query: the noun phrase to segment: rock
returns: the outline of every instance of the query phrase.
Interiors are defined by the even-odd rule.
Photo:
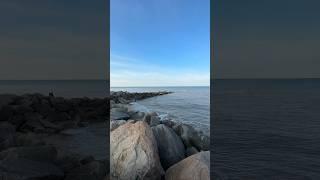
[[[150,120],[150,124],[149,124],[151,127],[156,126],[160,124],[160,118],[157,116],[152,116]]]
[[[49,113],[50,112],[54,111],[54,110],[51,106],[48,100],[46,99],[42,99],[40,102],[42,103],[34,104],[33,107],[35,110],[35,111],[39,113],[43,116],[47,116]]]
[[[157,114],[156,112],[150,112],[152,113],[148,113],[144,116],[143,121],[147,122],[147,124],[151,125],[151,121],[153,120],[153,123],[156,124],[160,124],[160,119]]]
[[[61,156],[62,157],[58,157],[56,162],[59,167],[66,173],[70,172],[71,171],[76,168],[81,166],[81,159],[80,155],[76,154],[61,155],[59,151],[59,156]]]
[[[145,113],[143,112],[134,112],[136,113],[131,113],[130,118],[131,119],[139,121],[144,119],[145,115]]]
[[[208,151],[205,151],[198,153],[191,156],[170,167],[166,172],[165,177],[166,180],[210,180],[210,152]]]
[[[210,150],[210,137],[202,134],[197,133],[199,134],[196,137],[197,139],[193,141],[194,146],[203,151],[207,151]]]
[[[51,163],[33,161],[28,159],[6,159],[0,162],[0,177],[5,177],[5,179],[12,180],[46,180],[44,179],[53,180],[60,180],[63,178],[64,174],[62,170],[55,165]]]
[[[54,112],[49,112],[48,116],[46,118],[47,121],[51,122],[64,121],[62,122],[70,120],[72,118],[68,115],[69,114],[65,112],[61,112],[53,111]]]
[[[129,115],[121,110],[121,108],[112,108],[110,112],[111,112],[111,120],[127,120],[131,117]]]
[[[187,147],[191,147],[193,145],[193,141],[197,140],[196,135],[197,137],[197,133],[196,131],[192,126],[184,124],[177,124],[179,125],[175,125],[173,128],[178,135],[180,136],[183,141],[184,145]]]
[[[20,105],[16,106],[15,110],[16,114],[20,114],[23,115],[27,113],[32,113],[34,111],[32,107],[31,106],[22,104],[23,105]]]
[[[14,102],[14,101],[17,97],[17,96],[9,94],[3,94],[1,95],[0,96],[0,109],[5,105],[7,105],[13,102]]]
[[[15,136],[16,138],[15,128],[14,126],[6,122],[2,122],[1,124],[0,122],[0,151],[1,151],[10,147],[14,145],[15,145]]]
[[[130,119],[126,121],[129,123],[135,123],[137,121],[135,120]]]
[[[82,165],[79,167],[74,169],[68,173],[65,179],[66,180],[102,180],[105,178],[106,174],[106,166],[102,163],[98,161],[94,161],[87,164],[83,165]]]
[[[160,122],[160,123],[165,125],[171,128],[175,125],[175,122],[174,122],[170,120],[164,120]]]
[[[23,115],[19,114],[16,114],[18,115],[13,115],[15,116],[11,117],[10,122],[11,123],[15,125],[17,130],[24,122],[25,124],[25,119]]]
[[[52,162],[56,160],[57,154],[57,150],[52,146],[32,146],[30,147],[13,147],[1,152],[0,153],[0,159],[27,159],[35,161],[44,162]]]
[[[199,152],[198,151],[195,147],[188,147],[186,150],[186,157],[190,156]]]
[[[112,131],[122,125],[126,123],[126,121],[124,120],[111,120],[110,123],[110,131]]]
[[[30,131],[37,132],[45,132],[45,130],[40,121],[42,118],[42,116],[40,114],[36,113],[26,113],[24,117],[26,121],[19,129],[20,130],[24,132]]]
[[[185,156],[185,151],[184,146],[181,140],[172,129],[162,124],[161,124],[151,128],[156,139],[160,158],[161,163],[163,168],[167,169],[172,165],[178,162],[184,158]]]
[[[161,166],[158,154],[157,144],[152,132],[151,128],[143,121],[139,121],[133,124],[129,122],[125,124],[112,131],[110,137],[110,158],[111,168],[110,166],[111,174],[110,172],[111,179],[126,180],[146,179],[150,180],[154,180],[161,179],[161,175],[163,175],[163,170]]]
[[[82,165],[87,164],[93,161],[94,161],[94,157],[92,156],[86,156],[88,157],[84,157],[84,158],[80,160],[80,162]]]
[[[31,146],[44,145],[44,141],[43,143],[41,136],[40,138],[40,135],[38,135],[32,132],[27,132],[29,133],[17,133],[16,142],[18,146]]]
[[[7,105],[3,106],[0,110],[0,121],[9,121],[11,117],[12,117],[14,113],[14,109],[13,106]]]

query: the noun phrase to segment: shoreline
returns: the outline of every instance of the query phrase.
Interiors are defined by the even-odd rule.
[[[156,112],[144,112],[132,105],[133,100],[139,97],[139,101],[143,99],[172,93],[151,92],[145,93],[131,93],[130,92],[112,92],[113,98],[110,102],[110,137],[111,141],[110,164],[110,175],[111,179],[142,179],[146,178],[153,179],[159,179],[163,178],[168,179],[178,179],[182,176],[192,179],[198,179],[201,177],[205,179],[210,179],[210,153],[209,149],[210,143],[210,137],[205,135],[200,131],[196,131],[194,127],[180,122],[176,122],[172,119],[161,120],[159,116]],[[152,177],[147,176],[150,172],[154,173]],[[144,153],[148,154],[152,157],[144,157]],[[193,173],[188,172],[192,169]],[[138,161],[141,163],[133,163]]]

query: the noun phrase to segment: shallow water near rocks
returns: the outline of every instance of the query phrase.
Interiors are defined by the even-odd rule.
[[[135,102],[135,106],[143,111],[147,108],[148,110],[157,112],[162,120],[167,118],[182,122],[191,125],[197,129],[202,131],[209,136],[210,132],[210,87],[133,87],[127,88],[119,87],[115,88],[111,88],[111,91],[117,91],[140,92],[148,92],[169,91],[174,93],[161,96],[154,97]]]

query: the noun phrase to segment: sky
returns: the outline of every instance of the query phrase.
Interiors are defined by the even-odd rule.
[[[320,41],[320,13],[319,9],[320,5],[320,1],[314,0],[242,0],[215,0],[213,6],[212,11],[214,31],[213,37],[214,41],[214,60],[212,77],[217,78],[314,78],[320,78],[320,53],[319,49]]]
[[[107,47],[107,26],[108,14],[107,1],[103,0],[33,0],[0,0],[0,80],[36,80],[83,79],[107,79],[109,74]]]
[[[139,0],[110,0],[110,82],[112,87],[137,86],[204,86],[209,85],[210,81],[210,4],[209,0]]]

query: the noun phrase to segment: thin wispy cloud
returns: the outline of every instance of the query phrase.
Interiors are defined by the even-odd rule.
[[[110,82],[112,87],[135,86],[186,86],[190,85],[197,86],[205,86],[209,85],[210,78],[210,74],[207,72],[203,72],[198,70],[174,68],[169,66],[161,66],[149,63],[145,60],[140,60],[132,58],[128,58],[121,56],[111,55],[111,59],[110,63],[111,67],[111,78]]]

